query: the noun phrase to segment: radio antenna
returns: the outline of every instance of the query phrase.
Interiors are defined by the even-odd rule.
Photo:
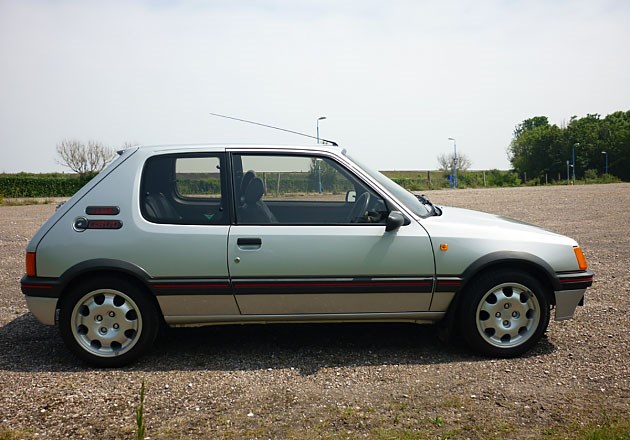
[[[318,139],[320,141],[324,143],[330,144],[334,146],[339,146],[336,142],[321,138],[318,138],[311,135],[286,129],[265,124],[247,120],[229,116],[213,113],[209,113],[210,115],[224,118],[234,120],[241,122],[247,123],[264,127],[278,130],[298,135],[314,139]]]

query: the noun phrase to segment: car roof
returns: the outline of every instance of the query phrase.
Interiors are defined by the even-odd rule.
[[[241,150],[245,151],[258,150],[263,150],[267,151],[271,150],[286,151],[313,151],[313,150],[330,152],[339,154],[343,151],[341,147],[321,144],[305,145],[297,145],[291,144],[287,145],[271,144],[232,144],[207,143],[203,144],[183,144],[161,145],[144,145],[133,147],[144,151],[159,152],[168,152],[197,151],[203,150],[204,151],[236,151]]]

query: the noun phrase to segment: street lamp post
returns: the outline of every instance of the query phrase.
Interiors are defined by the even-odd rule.
[[[456,139],[454,138],[449,137],[448,139],[453,141],[454,146],[453,167],[453,187],[457,189],[457,156]]]
[[[323,191],[321,177],[321,160],[323,159],[317,158],[316,160],[317,164],[318,176],[318,192],[321,194]]]
[[[608,173],[608,153],[609,152],[605,151],[600,152],[605,155],[605,175],[609,174]]]
[[[575,143],[574,145],[573,143],[572,156],[572,169],[573,179],[574,185],[576,182],[576,178],[575,174],[576,170],[575,165],[575,149],[577,146],[578,148],[580,144],[579,143]]]
[[[319,121],[322,120],[327,119],[326,116],[322,116],[317,119],[316,127],[317,125],[317,141],[318,145],[320,143],[319,138]]]
[[[568,160],[566,161],[567,169],[567,185],[570,185],[570,161]]]

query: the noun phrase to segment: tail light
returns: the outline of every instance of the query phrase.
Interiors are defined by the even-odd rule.
[[[26,255],[26,272],[27,276],[34,277],[36,276],[36,253],[34,252],[27,252]]]

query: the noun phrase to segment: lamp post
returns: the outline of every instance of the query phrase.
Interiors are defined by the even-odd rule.
[[[449,137],[448,139],[453,141],[454,146],[453,167],[453,187],[457,189],[457,156],[456,139],[454,138]]]
[[[321,174],[321,158],[316,158],[318,174],[318,192],[321,194],[323,191],[322,187]]]
[[[319,121],[322,120],[327,119],[326,116],[322,116],[317,119],[317,124],[316,122],[317,128],[317,142],[319,145]]]
[[[576,180],[575,171],[576,170],[575,165],[575,149],[577,146],[578,148],[580,144],[579,143],[575,143],[574,145],[573,143],[572,156],[572,167],[573,181],[575,185]]]
[[[570,161],[568,160],[566,161],[567,169],[567,185],[570,185]]]
[[[608,155],[607,151],[602,151],[601,153],[605,155],[605,175],[609,174],[608,173]]]

